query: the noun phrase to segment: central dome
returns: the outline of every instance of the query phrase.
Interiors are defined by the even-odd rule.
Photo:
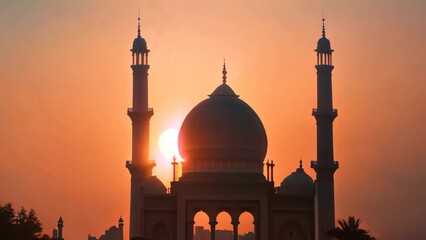
[[[263,162],[267,149],[267,139],[264,127],[256,112],[236,94],[225,82],[215,89],[208,99],[204,100],[192,109],[185,119],[181,127],[179,135],[179,149],[181,156],[185,159],[182,180],[189,179],[195,179],[200,180],[200,172],[203,176],[202,179],[213,177],[217,179],[215,176],[223,180],[231,178],[234,180],[237,172],[239,177],[246,176],[252,179],[264,179],[263,174]]]

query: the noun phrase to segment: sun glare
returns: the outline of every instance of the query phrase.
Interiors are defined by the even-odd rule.
[[[180,157],[178,149],[178,131],[175,129],[169,128],[162,132],[159,138],[159,146],[160,150],[164,156],[168,159],[170,159],[174,156],[176,156],[176,158],[180,160]]]

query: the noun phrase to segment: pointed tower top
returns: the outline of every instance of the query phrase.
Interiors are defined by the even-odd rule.
[[[226,84],[226,80],[227,78],[226,73],[227,75],[226,66],[225,60],[224,58],[223,69],[222,73],[223,75],[223,84]]]
[[[140,27],[140,18],[141,20],[140,15],[140,11],[139,9],[138,22],[138,36],[136,37],[140,38],[141,37],[140,32],[141,32]]]
[[[322,23],[322,37],[325,38],[326,37],[325,30],[325,18],[323,14]]]
[[[148,47],[147,49],[147,44],[144,38],[141,37],[141,26],[140,19],[141,21],[140,13],[139,11],[138,20],[138,25],[137,36],[134,40],[133,42],[133,46],[131,50],[134,53],[145,53],[149,52]]]

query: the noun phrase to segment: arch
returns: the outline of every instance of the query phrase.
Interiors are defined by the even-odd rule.
[[[217,221],[215,237],[218,240],[233,240],[234,233],[233,232],[232,218],[230,214],[226,211],[221,211],[216,217],[216,221]]]
[[[210,236],[211,236],[210,232],[210,228],[209,221],[210,221],[209,217],[206,212],[200,210],[194,215],[193,222],[194,220],[193,229],[193,240],[210,240]]]
[[[252,213],[247,211],[245,211],[240,214],[239,219],[238,234],[245,240],[255,240],[255,234],[254,217]]]
[[[276,239],[283,240],[307,240],[306,234],[305,234],[303,230],[299,224],[294,222],[288,222],[281,227],[278,238]]]
[[[168,228],[162,223],[157,223],[152,229],[152,240],[169,240],[170,238],[170,234]]]

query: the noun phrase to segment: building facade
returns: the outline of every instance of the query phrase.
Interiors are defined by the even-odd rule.
[[[282,181],[279,187],[274,186],[273,172],[274,162],[265,161],[268,142],[263,124],[256,112],[234,92],[227,82],[227,71],[224,63],[222,82],[208,97],[193,108],[186,117],[181,127],[179,135],[179,152],[185,160],[182,166],[182,176],[172,181],[169,193],[161,181],[151,173],[155,163],[149,159],[149,122],[154,112],[148,105],[148,50],[146,41],[141,36],[139,22],[137,38],[134,40],[132,49],[133,93],[133,106],[127,110],[132,122],[132,160],[126,163],[131,175],[130,239],[173,240],[192,240],[194,236],[194,217],[199,212],[205,212],[209,219],[210,240],[220,239],[216,230],[218,214],[225,211],[231,216],[232,232],[232,239],[237,240],[240,215],[248,211],[253,217],[255,240],[315,240],[326,240],[325,231],[334,228],[334,190],[333,175],[339,164],[334,161],[333,147],[332,123],[338,112],[332,106],[331,73],[333,69],[330,42],[326,37],[323,18],[323,33],[317,44],[317,68],[318,106],[312,111],[317,123],[317,160],[310,163],[317,175],[315,181],[305,173],[301,161],[298,169]],[[266,164],[266,177],[264,172]]]

